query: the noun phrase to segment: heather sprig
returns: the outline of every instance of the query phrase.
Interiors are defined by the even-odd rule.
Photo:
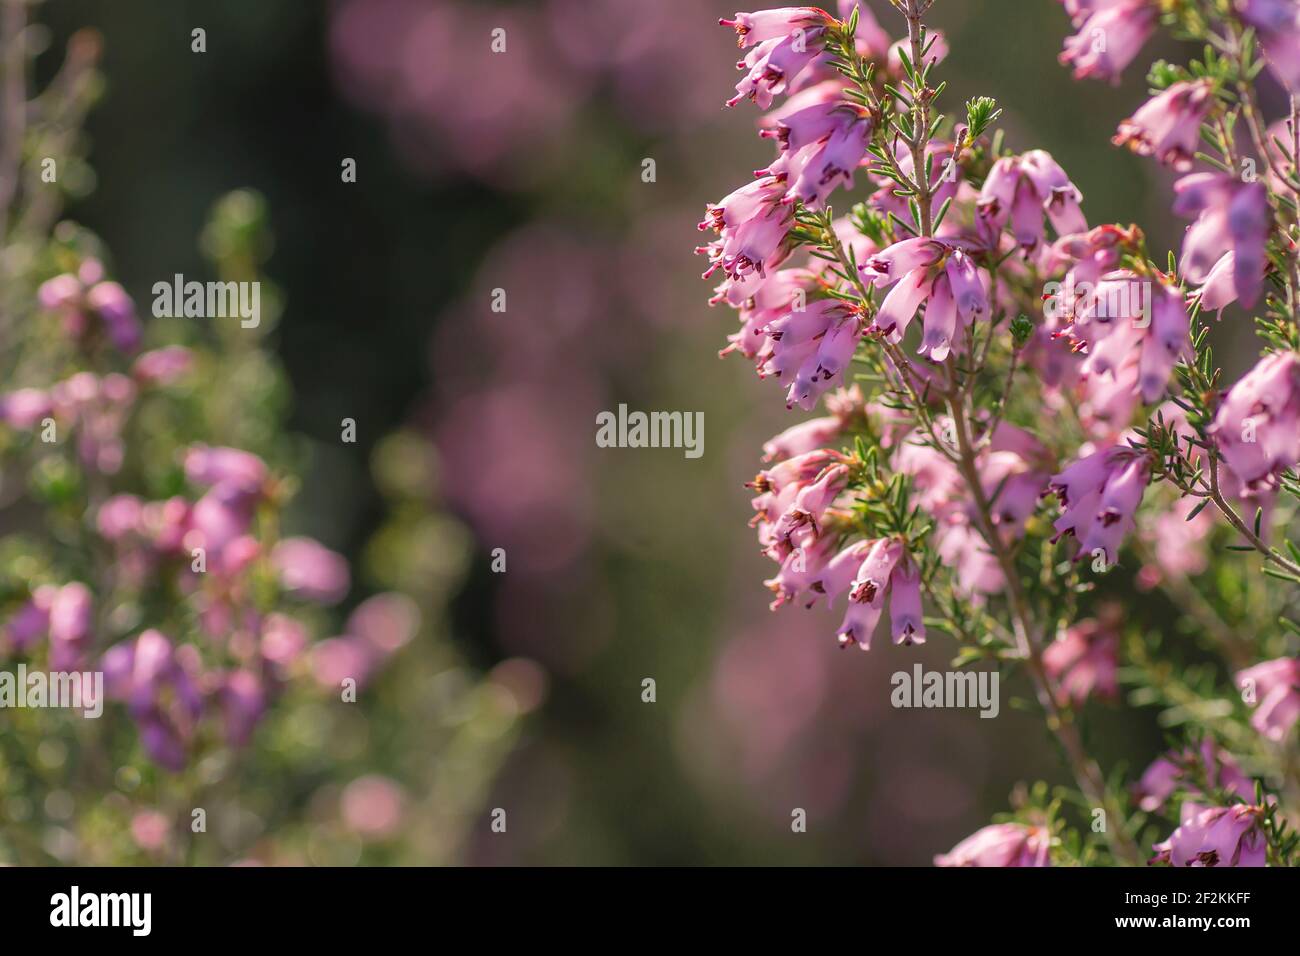
[[[217,198],[205,223],[194,223],[207,268],[223,288],[254,286],[262,307],[251,326],[225,314],[151,309],[114,277],[111,252],[95,233],[59,216],[89,183],[80,124],[101,90],[98,33],[78,32],[48,87],[27,91],[39,30],[26,22],[33,4],[7,4],[0,20],[0,47],[7,51],[0,119],[0,467],[4,488],[0,509],[0,864],[301,863],[338,857],[355,863],[365,842],[369,859],[454,859],[487,777],[504,756],[519,708],[481,681],[459,679],[429,702],[434,675],[467,672],[438,633],[438,617],[468,548],[464,531],[438,511],[428,444],[408,434],[380,443],[374,468],[395,513],[379,547],[355,566],[316,539],[297,499],[312,463],[310,442],[288,430],[288,378],[270,346],[285,298],[264,271],[271,243],[271,210],[259,193],[240,189]],[[407,806],[402,785],[431,790],[428,777],[398,782],[402,769],[381,754],[331,744],[364,733],[368,714],[399,727],[385,735],[396,754],[431,746],[455,752],[464,778],[429,811]],[[419,812],[440,847],[406,850],[392,842],[403,819]],[[390,682],[381,707],[372,687],[398,669],[405,684]],[[419,739],[396,743],[419,704]],[[337,805],[338,825],[326,820],[329,804]]]
[[[1082,193],[1054,157],[1037,148],[1015,154],[994,126],[1002,111],[988,96],[966,98],[963,123],[941,113],[947,40],[925,23],[932,1],[893,0],[906,36],[884,50],[878,24],[856,3],[841,4],[841,19],[800,7],[760,14],[772,50],[814,39],[822,51],[787,68],[769,55],[762,88],[791,98],[770,120],[810,163],[835,154],[815,185],[802,185],[808,168],[785,153],[762,174],[760,202],[710,207],[720,240],[702,250],[728,274],[715,299],[738,309],[743,327],[730,346],[788,387],[787,405],[808,408],[823,394],[839,412],[774,439],[755,523],[765,551],[781,565],[774,608],[807,596],[849,594],[849,615],[839,640],[866,648],[885,593],[910,616],[915,586],[899,591],[895,566],[915,564],[930,623],[956,642],[955,667],[986,659],[1025,677],[1075,779],[1078,810],[1095,824],[1086,835],[1043,813],[983,830],[942,860],[973,866],[1144,861],[1138,840],[1154,842],[1117,769],[1106,775],[1086,749],[1080,727],[1088,701],[1117,701],[1121,679],[1135,705],[1193,712],[1188,732],[1212,732],[1248,753],[1262,795],[1245,809],[1211,807],[1153,850],[1156,860],[1221,865],[1289,862],[1295,846],[1269,821],[1297,811],[1295,765],[1280,754],[1300,716],[1300,690],[1288,682],[1296,652],[1293,595],[1268,592],[1277,632],[1243,645],[1225,620],[1261,613],[1242,599],[1270,580],[1300,584],[1300,549],[1285,537],[1300,455],[1296,156],[1300,151],[1296,111],[1268,128],[1254,87],[1265,68],[1289,84],[1294,29],[1253,3],[1065,3],[1079,30],[1061,57],[1080,76],[1117,77],[1161,22],[1205,46],[1203,57],[1184,66],[1160,62],[1150,72],[1153,99],[1120,124],[1113,143],[1181,172],[1172,208],[1192,222],[1180,254],[1156,259],[1137,225],[1088,225]],[[1167,590],[1221,661],[1173,702],[1156,649],[1178,661],[1182,648],[1135,644],[1109,595],[1111,574]],[[1258,367],[1232,386],[1213,358],[1209,311],[1254,310],[1266,354]],[[1198,556],[1217,540],[1216,568],[1240,549],[1262,553],[1263,567],[1223,566],[1204,595]],[[829,194],[855,186],[850,154],[874,191],[837,219]],[[1237,844],[1210,851],[1202,843],[1231,822]],[[1243,705],[1225,708],[1201,697],[1241,691]],[[852,153],[836,145],[846,122],[856,123]]]

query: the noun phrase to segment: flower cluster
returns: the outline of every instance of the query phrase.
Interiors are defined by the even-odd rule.
[[[95,343],[98,328],[131,363],[125,371],[82,370],[48,386],[28,385],[0,396],[0,414],[18,455],[49,468],[69,442],[84,476],[90,534],[85,546],[105,554],[112,572],[99,579],[62,578],[54,561],[8,604],[2,632],[4,653],[59,671],[102,670],[105,698],[123,703],[138,727],[141,746],[153,761],[172,772],[184,769],[203,745],[205,720],[212,718],[229,746],[245,746],[273,698],[291,677],[310,670],[308,626],[294,608],[338,603],[351,588],[347,561],[308,536],[276,539],[274,519],[287,499],[284,481],[254,452],[196,442],[178,452],[176,493],[156,499],[117,487],[129,469],[127,436],[137,415],[167,404],[193,373],[198,360],[193,349],[175,344],[132,357],[142,337],[133,304],[120,285],[106,280],[100,262],[86,258],[78,268],[43,282],[37,299],[47,315],[58,320],[81,361],[95,366],[112,361]],[[117,606],[149,606],[161,602],[187,611],[162,615],[171,626],[140,629],[109,614]],[[406,640],[417,624],[407,621],[375,620],[375,647],[394,649]],[[338,678],[362,679],[386,653],[379,652]],[[70,506],[84,492],[69,488]]]
[[[1165,693],[1144,637],[1114,604],[1093,597],[1106,575],[1120,575],[1130,552],[1163,570],[1138,576],[1139,587],[1168,587],[1187,613],[1219,614],[1223,596],[1182,601],[1218,536],[1260,555],[1270,576],[1300,585],[1300,549],[1267,544],[1278,494],[1300,495],[1300,341],[1296,219],[1300,122],[1295,114],[1264,132],[1250,84],[1261,68],[1241,31],[1257,30],[1265,63],[1284,84],[1295,78],[1296,3],[1238,3],[1223,21],[1175,16],[1185,39],[1217,28],[1207,62],[1153,68],[1154,96],[1120,123],[1113,143],[1178,171],[1172,211],[1190,220],[1179,255],[1154,260],[1142,229],[1118,224],[1088,225],[1081,193],[1061,164],[1040,148],[1014,153],[991,128],[1000,111],[988,97],[973,97],[957,122],[940,116],[932,75],[948,47],[924,22],[930,0],[897,0],[908,34],[895,44],[860,6],[842,3],[838,16],[806,6],[734,15],[745,75],[728,106],[749,98],[766,111],[759,134],[777,143],[778,157],[753,181],[707,209],[709,274],[725,276],[711,302],[737,309],[742,324],[722,353],[740,352],[786,387],[787,408],[811,409],[824,395],[830,414],[791,426],[763,447],[768,466],[752,483],[760,547],[776,564],[772,607],[848,599],[838,643],[868,648],[888,601],[896,645],[923,641],[922,594],[931,624],[960,644],[962,663],[990,660],[1021,669],[1049,718],[1086,802],[1124,818],[1131,812],[1172,813],[1179,825],[1155,847],[1156,861],[1181,865],[1255,865],[1290,861],[1297,844],[1286,823],[1300,808],[1257,799],[1257,785],[1276,789],[1287,772],[1270,747],[1287,739],[1300,716],[1293,639],[1224,640],[1221,688],[1235,669],[1244,700],[1225,725],[1201,727],[1203,744],[1161,757],[1129,795],[1113,790],[1073,726],[1092,701],[1117,703],[1124,661],[1152,700]],[[1158,28],[1162,6],[1150,0],[1065,1],[1076,29],[1061,57],[1079,75],[1116,80]],[[1078,858],[1057,802],[1028,802],[1012,821],[987,827],[935,860],[940,865],[1035,866]],[[1260,307],[1267,355],[1233,386],[1213,363],[1205,314]],[[1146,858],[1125,827],[1113,825],[1085,854],[1127,864]],[[1213,738],[1237,740],[1253,726],[1252,767],[1273,768],[1251,780]],[[861,170],[872,191],[844,217],[829,211],[833,191],[852,189]],[[1270,646],[1287,654],[1255,664]]]

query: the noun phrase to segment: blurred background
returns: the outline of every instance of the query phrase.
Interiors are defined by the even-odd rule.
[[[690,0],[341,0],[334,2],[63,0],[41,14],[57,38],[85,25],[103,32],[106,95],[88,119],[96,189],[68,211],[107,241],[119,280],[143,304],[157,278],[205,271],[195,237],[217,196],[247,186],[264,195],[274,246],[264,266],[285,300],[273,341],[292,383],[291,423],[314,447],[300,502],[319,538],[355,559],[383,526],[385,503],[365,464],[378,439],[406,425],[435,441],[439,500],[468,527],[463,575],[452,590],[446,640],[479,669],[518,659],[536,662],[550,690],[543,708],[524,720],[457,858],[473,864],[926,864],[1005,807],[1018,782],[1064,779],[1038,715],[1008,705],[1028,688],[1004,687],[1001,716],[981,721],[974,711],[893,711],[888,676],[914,663],[946,667],[951,644],[841,654],[831,636],[838,618],[821,611],[767,611],[769,567],[746,524],[761,442],[797,419],[742,360],[717,360],[733,316],[708,307],[695,226],[703,209],[768,161],[753,108],[722,109],[734,81],[735,36],[716,23],[735,8]],[[949,39],[947,110],[978,94],[997,97],[1011,148],[1051,150],[1082,190],[1089,223],[1140,221],[1159,251],[1179,241],[1160,171],[1108,143],[1116,124],[1144,99],[1140,68],[1119,87],[1074,82],[1055,59],[1069,22],[1056,2],[938,0],[930,19]],[[705,413],[704,456],[691,460],[675,449],[601,449],[594,443],[595,415],[618,407]],[[1160,730],[1093,703],[1084,727],[1101,763],[1143,766],[1160,747]],[[344,416],[358,421],[358,455],[341,453],[336,428]],[[510,812],[509,834],[493,834],[486,822],[493,806]],[[207,53],[190,53],[190,30],[207,30]],[[900,19],[877,3],[880,23],[896,36]],[[791,832],[792,809],[807,810],[807,833]],[[356,159],[357,183],[340,182],[343,159]],[[491,52],[494,29],[504,29],[505,52]],[[494,289],[505,289],[506,311],[492,311]],[[506,571],[493,571],[493,549],[504,549]],[[656,701],[643,702],[644,679],[655,680]]]

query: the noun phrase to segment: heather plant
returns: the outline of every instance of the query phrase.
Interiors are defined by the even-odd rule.
[[[485,682],[443,638],[442,611],[469,554],[465,533],[439,511],[434,454],[427,442],[403,432],[377,443],[372,472],[391,509],[356,574],[344,557],[304,533],[311,521],[293,501],[313,457],[309,443],[287,430],[289,384],[271,349],[284,298],[262,272],[272,248],[269,210],[260,195],[244,189],[217,199],[198,240],[214,277],[192,294],[180,277],[160,276],[147,309],[111,276],[111,255],[95,234],[59,217],[64,200],[82,195],[93,183],[78,127],[101,90],[96,34],[77,33],[53,82],[29,97],[25,88],[36,46],[19,4],[7,4],[1,40],[8,57],[0,150],[0,498],[0,863],[446,862],[458,859],[519,716],[538,699],[538,674],[514,664]],[[343,420],[339,447],[356,450],[355,421]],[[230,311],[234,302],[257,303],[255,313]],[[415,824],[423,836],[398,839]]]
[[[1179,251],[1154,251],[1138,224],[1089,224],[1086,202],[1061,161],[1029,143],[1019,152],[997,126],[1000,110],[991,98],[972,94],[955,117],[941,69],[947,42],[925,22],[935,0],[892,0],[901,40],[851,0],[837,8],[791,7],[734,15],[742,76],[727,106],[755,105],[776,157],[749,182],[706,209],[706,275],[721,281],[711,302],[734,308],[740,323],[726,345],[780,385],[787,408],[827,413],[794,424],[764,446],[764,468],[751,483],[759,545],[777,567],[767,583],[774,609],[825,602],[845,609],[837,643],[868,651],[887,611],[893,644],[916,645],[940,635],[954,648],[953,669],[994,668],[1029,687],[1074,784],[1019,787],[1007,815],[935,858],[936,865],[1292,865],[1300,787],[1295,725],[1300,717],[1300,547],[1288,537],[1300,492],[1300,263],[1297,257],[1300,135],[1300,5],[1290,0],[1064,0],[1076,28],[1060,58],[1080,78],[1116,79],[1158,28],[1205,51],[1187,64],[1157,62],[1150,69],[1151,99],[1118,124],[1114,143],[1178,172],[1171,209],[1190,221]],[[1085,733],[1092,703],[1153,712],[1168,735],[1168,752],[1143,772],[1099,765]],[[1187,619],[1177,628],[1150,625],[1122,603],[1151,588],[1165,589]],[[1218,366],[1211,339],[1246,349],[1253,333],[1258,360],[1241,376]],[[1287,91],[1285,115],[1265,116],[1260,91],[1273,82]],[[866,182],[866,198],[832,201]]]

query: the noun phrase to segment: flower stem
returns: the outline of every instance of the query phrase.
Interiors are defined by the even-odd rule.
[[[1270,548],[1241,517],[1223,495],[1219,485],[1218,462],[1217,452],[1212,449],[1209,456],[1209,497],[1226,517],[1231,525],[1257,550],[1267,559],[1289,574],[1300,577],[1300,565],[1284,557],[1274,549]]]
[[[1025,662],[1034,685],[1037,699],[1045,714],[1048,726],[1062,747],[1078,787],[1093,806],[1103,808],[1116,825],[1106,827],[1107,839],[1116,858],[1130,865],[1137,865],[1142,861],[1137,847],[1129,838],[1122,827],[1123,810],[1108,794],[1100,767],[1087,754],[1072,717],[1056,698],[1042,660],[1042,639],[1036,626],[1014,562],[997,531],[991,516],[991,506],[980,482],[968,420],[962,402],[955,395],[948,400],[954,423],[959,453],[958,468],[971,493],[981,534],[990,550],[998,561],[1006,582],[1006,592],[1013,616],[1014,631],[1020,656]]]

